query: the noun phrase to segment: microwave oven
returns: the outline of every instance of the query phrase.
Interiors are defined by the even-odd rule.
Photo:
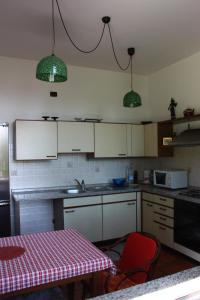
[[[155,186],[157,186],[172,189],[186,188],[188,185],[188,175],[187,171],[183,170],[154,170],[153,177],[153,182]]]

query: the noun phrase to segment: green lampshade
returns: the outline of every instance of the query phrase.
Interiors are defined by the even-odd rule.
[[[127,93],[124,97],[123,102],[123,106],[128,107],[136,107],[141,106],[142,102],[141,104],[141,99],[140,95],[132,90],[131,91]]]
[[[43,81],[52,82],[63,82],[67,80],[67,69],[65,63],[59,58],[53,54],[50,56],[44,57],[44,58],[40,60],[37,66],[36,74],[36,78]]]

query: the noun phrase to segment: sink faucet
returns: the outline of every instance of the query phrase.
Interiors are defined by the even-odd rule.
[[[86,191],[86,188],[84,180],[83,179],[80,184],[80,181],[77,179],[73,179],[76,181],[82,192]]]

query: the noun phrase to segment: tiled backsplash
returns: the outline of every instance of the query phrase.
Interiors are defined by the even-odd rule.
[[[10,181],[11,189],[24,188],[50,187],[59,186],[72,185],[76,184],[74,180],[76,178],[80,180],[84,179],[86,184],[103,183],[109,182],[115,177],[124,177],[126,173],[126,167],[132,165],[134,169],[138,171],[139,179],[143,179],[143,170],[157,168],[159,163],[157,159],[146,159],[142,158],[132,159],[99,159],[87,158],[86,154],[66,154],[58,155],[58,160],[38,161],[17,161],[13,160],[13,148],[11,144],[10,151]]]

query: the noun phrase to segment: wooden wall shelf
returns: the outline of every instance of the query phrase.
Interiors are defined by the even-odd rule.
[[[159,122],[160,123],[171,123],[175,124],[179,123],[190,122],[200,120],[200,114],[195,114],[197,115],[194,115],[190,117],[183,117],[170,120],[167,120]]]

